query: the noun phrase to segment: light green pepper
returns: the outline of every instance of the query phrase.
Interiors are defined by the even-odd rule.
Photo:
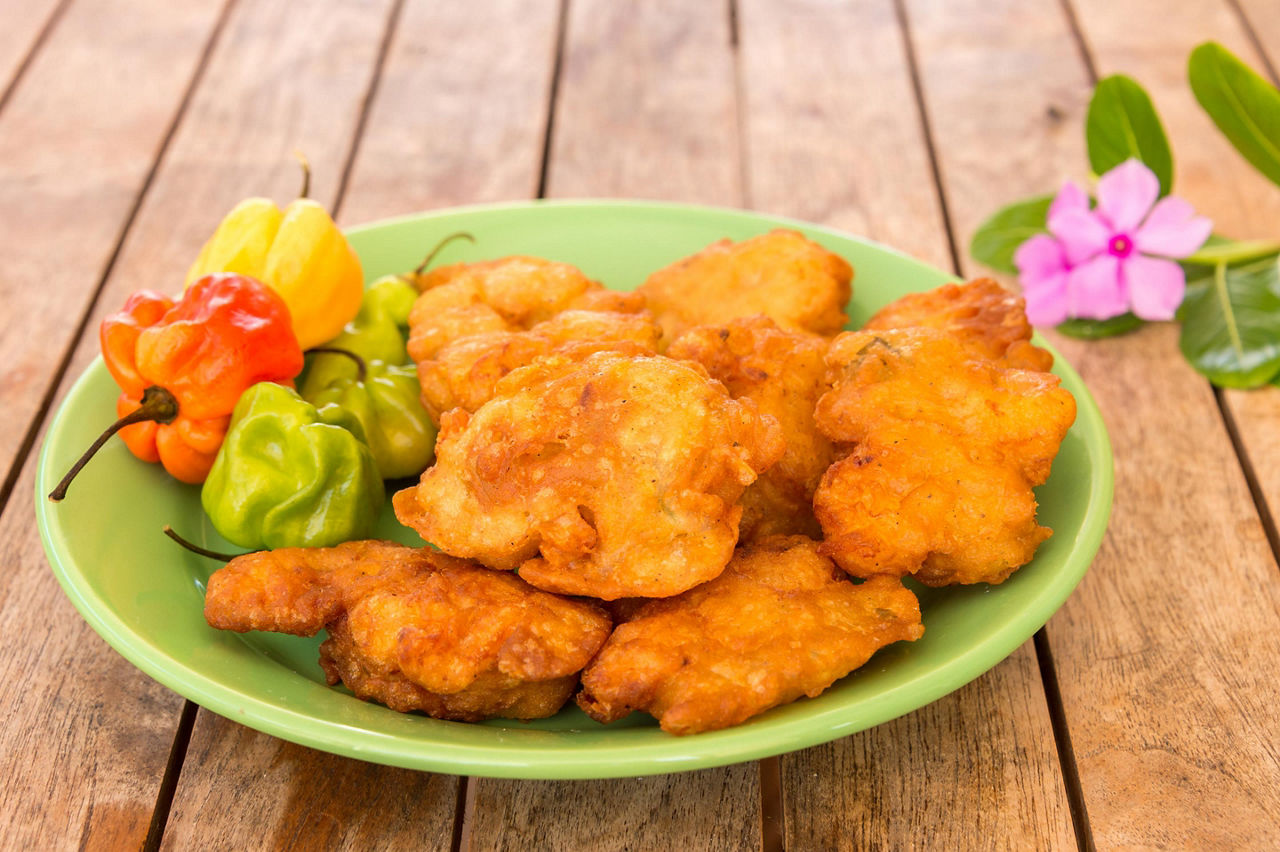
[[[225,439],[201,492],[202,504],[215,529],[230,542],[249,549],[326,546],[370,536],[385,498],[383,483],[357,418],[335,406],[315,407],[284,386],[261,382],[246,390],[237,404]]]

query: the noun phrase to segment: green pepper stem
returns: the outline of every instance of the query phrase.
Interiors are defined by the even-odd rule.
[[[333,354],[346,356],[355,362],[357,369],[357,378],[359,382],[364,383],[368,376],[367,365],[363,357],[352,351],[336,347],[314,347],[306,351],[309,353]]]
[[[185,549],[196,554],[225,562],[230,562],[238,556],[243,554],[228,554],[207,549],[195,544],[181,536],[170,526],[166,524],[163,528],[163,533]]]
[[[144,390],[139,408],[119,419],[106,429],[82,456],[76,462],[48,496],[49,501],[59,502],[64,498],[71,482],[80,471],[105,443],[122,428],[136,423],[153,421],[164,424],[172,422],[179,413],[178,400],[167,390],[158,386],[151,386]]]
[[[300,164],[303,172],[303,182],[297,198],[304,199],[308,197],[311,183],[311,170],[308,159],[301,150],[295,149],[293,154]]]
[[[414,277],[420,276],[427,268],[440,252],[450,243],[458,239],[465,239],[474,244],[475,240],[474,236],[466,232],[457,232],[444,237],[428,254],[420,264],[413,270],[412,275]]]

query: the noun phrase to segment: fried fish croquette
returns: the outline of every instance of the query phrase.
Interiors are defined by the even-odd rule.
[[[600,352],[583,357],[549,356],[513,372],[499,382],[494,397],[472,414],[456,408],[443,416],[434,465],[425,472],[418,486],[400,491],[393,500],[397,517],[443,551],[498,569],[518,569],[523,580],[548,591],[605,599],[672,596],[718,575],[729,560],[738,537],[742,492],[784,452],[780,429],[772,418],[760,414],[749,400],[735,401],[697,365],[662,357]]]
[[[1026,317],[1024,299],[1006,290],[989,277],[958,284],[948,284],[930,291],[907,295],[882,308],[863,327],[863,331],[913,327],[926,327],[954,333],[984,357],[1001,360],[1010,366],[1048,372],[1054,360],[1050,353],[1030,343],[1032,328]]]
[[[812,510],[812,497],[824,472],[836,458],[832,443],[817,430],[813,415],[817,400],[827,389],[824,357],[830,341],[814,333],[782,330],[771,319],[759,316],[733,320],[723,326],[692,328],[668,348],[667,356],[697,361],[706,368],[711,377],[725,384],[733,398],[750,398],[761,412],[775,417],[781,428],[787,448],[779,462],[767,470],[744,492],[740,539],[745,542],[771,535],[804,534],[818,539],[822,533]]]
[[[611,350],[656,353],[660,330],[648,313],[622,313],[609,311],[567,310],[525,331],[493,331],[462,337],[440,348],[434,356],[417,363],[424,406],[437,423],[444,412],[458,407],[473,413],[491,397],[498,380],[513,370],[531,363],[535,358],[571,348],[581,352]]]
[[[577,704],[597,721],[612,722],[637,709],[653,714],[667,733],[685,735],[728,727],[804,695],[814,697],[865,662],[880,648],[901,640],[915,640],[923,634],[918,601],[897,577],[880,576],[855,585],[805,537],[778,537],[741,549],[720,577],[676,597],[648,603],[617,628],[584,673]]]
[[[843,311],[851,296],[852,268],[845,260],[792,230],[777,230],[737,243],[722,239],[694,255],[653,273],[638,290],[645,298],[663,330],[664,343],[669,344],[690,328],[707,325],[720,325],[736,318],[765,314],[785,329],[807,331],[826,336],[837,334],[849,320]]]
[[[472,722],[491,717],[530,719],[554,715],[572,694],[580,671],[608,637],[612,622],[595,604],[564,599],[535,589],[512,575],[495,572],[443,554],[381,541],[355,541],[328,548],[296,548],[257,552],[238,557],[209,577],[204,614],[211,627],[239,632],[263,630],[308,636],[327,628],[330,636],[320,647],[321,665],[331,686],[341,681],[359,698],[377,701],[399,712],[420,711],[437,718]]]
[[[643,296],[606,290],[570,265],[536,258],[518,256],[483,262],[457,264],[432,271],[418,281],[423,291],[411,311],[408,350],[417,365],[424,406],[438,424],[442,413],[458,406],[472,412],[492,394],[495,382],[509,371],[568,345],[593,345],[596,349],[637,347],[650,352],[656,351],[660,330],[645,310]]]
[[[826,538],[822,550],[855,577],[910,574],[929,586],[982,582],[999,583],[1028,561],[1051,531],[1037,523],[1033,487],[1043,483],[1076,411],[1075,400],[1050,373],[1013,368],[1000,361],[977,356],[964,338],[926,327],[841,334],[826,355],[834,388],[820,399],[814,416],[820,430],[843,450],[844,456],[827,470],[815,495],[814,507]]]

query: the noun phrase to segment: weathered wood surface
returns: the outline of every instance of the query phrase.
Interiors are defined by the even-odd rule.
[[[746,2],[739,4],[738,22],[751,200],[758,209],[847,228],[908,251],[945,268],[952,266],[946,230],[911,75],[909,55],[892,1],[834,7],[806,2]],[[1033,836],[1070,843],[1073,833],[1040,676],[1030,642],[979,682],[893,723],[781,758],[784,824],[788,849],[893,847],[902,837],[928,836],[939,849],[963,846],[975,831],[990,837]],[[932,804],[945,799],[951,818],[940,825]],[[966,776],[977,783],[956,783]]]
[[[221,2],[188,3],[138,2],[139,20],[122,20],[109,2],[83,1],[68,9],[32,60],[0,114],[0,254],[5,260],[0,289],[0,458],[7,474],[17,479],[0,515],[0,613],[7,649],[0,667],[9,686],[0,697],[0,768],[6,779],[0,798],[7,844],[28,848],[126,848],[139,845],[147,835],[182,702],[108,648],[73,609],[49,570],[33,520],[34,458],[19,455],[27,429],[37,420],[43,398],[115,248],[120,233],[194,74],[220,14]],[[103,76],[126,42],[133,49],[129,65]]]
[[[1210,389],[1177,355],[1175,329],[1166,325],[1108,341],[1085,343],[1054,338],[1094,391],[1111,434],[1116,456],[1116,505],[1102,551],[1078,590],[1048,626],[1090,826],[1098,847],[1160,846],[1193,847],[1262,843],[1275,829],[1276,751],[1265,731],[1276,729],[1276,711],[1252,673],[1280,657],[1274,626],[1280,606],[1280,580]],[[976,8],[938,3],[911,16],[920,38],[925,97],[937,127],[968,120],[975,133],[964,146],[953,137],[942,149],[945,181],[956,231],[966,237],[997,205],[1055,184],[1061,176],[1085,177],[1078,107],[1061,123],[1050,115],[1087,97],[1089,83],[1066,19],[1054,16],[1056,3]],[[1152,3],[1145,11],[1113,2],[1076,5],[1095,62],[1109,39],[1132,45],[1166,32],[1186,7]],[[1036,51],[983,67],[983,85],[963,75],[977,67],[948,35],[963,23],[977,40],[991,44],[1026,43]],[[1141,77],[1157,91],[1175,76],[1166,63],[1184,66],[1186,51],[1148,49],[1159,68]],[[1010,117],[1043,118],[1042,127],[1008,127]],[[990,151],[1026,152],[1013,169]],[[1207,166],[1182,156],[1183,179]],[[1124,22],[1157,18],[1161,27],[1127,27]],[[1104,37],[1090,30],[1090,20],[1108,19]],[[1023,29],[1032,23],[1050,29],[1031,40]],[[1172,131],[1179,113],[1171,108],[1164,113]],[[1101,69],[1134,71],[1102,62]]]
[[[414,0],[330,4],[237,0],[223,24],[223,3],[162,4],[133,0],[126,15],[100,0],[9,4],[0,36],[0,284],[0,456],[6,473],[0,529],[0,622],[11,640],[3,671],[23,687],[5,693],[0,765],[13,779],[0,794],[0,813],[15,845],[125,849],[141,843],[151,823],[183,702],[117,657],[77,616],[49,574],[29,510],[34,464],[27,440],[96,351],[89,329],[129,291],[145,285],[169,290],[222,212],[249,193],[287,199],[297,186],[290,151],[304,148],[316,168],[315,194],[349,223],[454,204],[548,195],[649,197],[749,207],[846,228],[967,274],[966,243],[979,221],[1004,202],[1087,175],[1081,128],[1091,73],[1129,72],[1151,90],[1174,142],[1178,189],[1231,235],[1276,237],[1280,195],[1224,145],[1185,87],[1186,52],[1212,37],[1274,75],[1280,43],[1274,0],[994,0],[798,0],[697,4],[489,0],[460,7]],[[1280,576],[1242,470],[1253,470],[1264,503],[1280,507],[1280,392],[1225,393],[1225,408],[1177,355],[1175,328],[1153,326],[1128,337],[1089,344],[1053,337],[1098,397],[1116,449],[1116,506],[1104,548],[1080,588],[1046,629],[1059,680],[1048,696],[1030,644],[970,686],[901,720],[781,759],[666,777],[602,782],[468,781],[365,764],[291,745],[199,711],[165,831],[168,848],[325,847],[681,848],[1070,847],[1076,840],[1068,799],[1078,789],[1085,841],[1109,847],[1267,847],[1279,845],[1280,720],[1262,675],[1280,664]],[[1049,716],[1060,709],[1076,764],[1060,765]],[[1223,416],[1238,430],[1245,459],[1237,458]]]

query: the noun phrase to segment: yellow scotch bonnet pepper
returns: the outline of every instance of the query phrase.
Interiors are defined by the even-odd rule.
[[[283,211],[269,198],[244,199],[225,217],[201,251],[186,277],[187,286],[205,275],[217,272],[232,272],[258,279],[276,291],[288,306],[299,345],[304,351],[336,337],[358,311],[363,295],[363,273],[359,259],[324,207],[315,201],[304,197],[292,201]]]

